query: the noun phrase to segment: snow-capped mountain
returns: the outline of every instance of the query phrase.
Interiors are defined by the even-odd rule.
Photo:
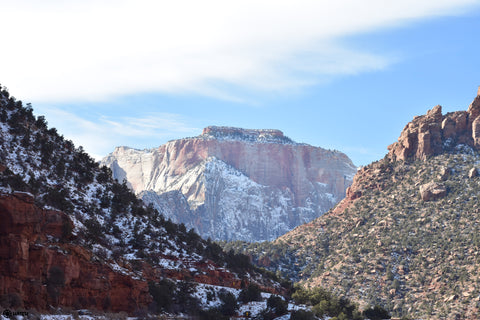
[[[195,229],[203,237],[218,240],[236,240],[255,241],[272,240],[299,225],[310,221],[326,212],[345,196],[345,190],[351,183],[356,168],[345,154],[294,142],[278,130],[256,130],[214,126],[205,128],[200,136],[171,141],[155,149],[139,150],[126,147],[118,147],[109,155],[102,160],[102,164],[110,167],[115,178],[120,181],[126,180],[128,185],[137,195],[174,221]]]

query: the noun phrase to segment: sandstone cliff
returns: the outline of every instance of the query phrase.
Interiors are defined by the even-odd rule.
[[[21,305],[11,305],[15,308],[21,307],[48,310],[49,306],[68,306],[76,308],[132,312],[149,304],[151,299],[146,282],[94,260],[91,252],[81,247],[68,243],[69,231],[74,227],[71,221],[62,211],[38,209],[33,203],[33,195],[16,192],[10,195],[0,194],[0,266],[0,295]]]
[[[152,203],[166,215],[173,220],[194,228],[205,238],[232,240],[238,239],[250,241],[271,240],[299,225],[312,220],[328,210],[345,195],[345,189],[350,185],[352,177],[356,170],[351,161],[345,154],[294,142],[277,130],[252,130],[224,127],[207,127],[200,136],[171,141],[156,149],[146,150],[137,150],[125,147],[119,147],[101,162],[112,169],[115,178],[120,181],[126,179],[130,187],[146,201]]]
[[[412,121],[406,125],[401,134],[398,141],[388,147],[389,150],[388,157],[393,160],[408,160],[419,159],[424,160],[430,156],[439,154],[459,144],[464,144],[472,147],[478,151],[480,148],[480,95],[478,95],[470,105],[467,111],[460,111],[449,113],[442,115],[442,107],[439,105],[428,111],[426,115],[414,117]],[[480,94],[480,87],[479,90],[477,94]]]

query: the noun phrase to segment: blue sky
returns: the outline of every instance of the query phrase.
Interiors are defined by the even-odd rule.
[[[200,134],[203,127],[210,125],[279,129],[295,141],[345,152],[356,165],[364,165],[382,158],[408,121],[438,104],[442,104],[444,112],[466,109],[475,96],[480,82],[480,64],[478,34],[480,30],[480,1],[474,1],[339,1],[183,1],[169,2],[142,0],[129,1],[93,0],[75,4],[63,1],[1,1],[0,26],[4,45],[0,53],[0,83],[19,99],[32,103],[35,113],[45,115],[49,124],[98,159],[120,145],[142,148],[155,148],[169,140]]]

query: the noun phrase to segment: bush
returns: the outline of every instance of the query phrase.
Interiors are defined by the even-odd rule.
[[[54,301],[54,305],[58,305],[58,299],[61,293],[61,289],[64,285],[65,283],[65,279],[64,272],[61,267],[57,266],[52,266],[49,271],[49,276],[47,279],[47,292],[49,295]]]
[[[0,306],[4,307],[5,308],[11,308],[15,309],[21,307],[23,303],[21,298],[20,297],[17,293],[10,293],[0,296]]]
[[[219,310],[223,315],[230,316],[235,315],[235,311],[238,309],[238,305],[236,297],[230,292],[226,291],[227,290],[223,290],[219,292],[219,298],[222,302],[221,307],[220,305]]]
[[[262,300],[261,293],[259,286],[255,284],[249,284],[247,288],[245,288],[240,292],[239,299],[241,302],[246,303],[253,301],[260,301]]]
[[[322,317],[326,315],[332,317],[338,317],[340,320],[343,316],[349,319],[363,319],[356,305],[347,299],[345,298],[339,298],[322,288],[315,288],[310,290],[306,290],[300,287],[296,287],[296,292],[291,296],[298,304],[307,304],[313,306],[312,310],[316,316]]]
[[[270,309],[267,308],[267,309],[262,310],[256,318],[255,316],[255,319],[264,320],[272,320],[276,318],[276,316],[274,312]]]
[[[199,311],[199,319],[202,320],[227,320],[230,318],[229,317],[224,315],[217,309],[213,308],[213,309]]]
[[[296,310],[291,312],[290,320],[314,320],[315,318],[313,313],[309,311],[303,310]]]
[[[288,310],[288,304],[285,300],[280,297],[275,295],[271,295],[267,300],[267,307],[271,309],[278,316],[286,314]]]
[[[195,283],[187,281],[181,281],[177,283],[177,288],[175,298],[175,311],[180,312],[185,312],[189,313],[194,314],[198,313],[200,309],[200,303],[198,299],[192,295],[195,291]]]
[[[367,318],[371,320],[377,320],[390,319],[391,317],[387,311],[383,308],[377,305],[372,308],[367,309],[363,311],[363,315]]]
[[[155,307],[153,308],[155,312],[163,311],[169,311],[171,307],[176,287],[172,281],[168,280],[162,280],[156,284],[152,282],[149,283],[149,293],[152,295]]]

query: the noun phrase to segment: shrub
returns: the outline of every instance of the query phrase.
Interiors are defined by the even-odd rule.
[[[264,320],[272,320],[276,318],[276,316],[274,312],[270,309],[267,308],[267,309],[262,310],[256,318],[255,316],[255,319]]]
[[[230,318],[229,317],[222,314],[220,312],[218,309],[213,308],[213,309],[199,311],[199,319],[202,320],[227,320]]]
[[[303,310],[296,310],[291,312],[290,320],[314,320],[315,318],[313,313],[309,311]]]
[[[332,317],[337,317],[337,319],[345,318],[352,319],[362,319],[361,315],[357,308],[357,306],[346,298],[339,298],[333,295],[333,294],[322,288],[315,288],[310,290],[306,290],[300,287],[296,287],[296,291],[292,296],[297,303],[306,304],[313,306],[312,310],[316,316],[320,316],[321,317],[326,315]]]
[[[171,307],[176,286],[172,281],[166,280],[162,280],[156,284],[152,282],[149,283],[149,293],[152,295],[155,306],[153,309],[155,309],[154,311],[158,312],[162,310],[169,311]]]
[[[195,291],[195,283],[188,281],[181,281],[177,283],[177,288],[175,297],[175,301],[176,307],[180,313],[181,312],[194,313],[198,313],[200,309],[200,303],[198,299],[192,295]]]
[[[363,311],[363,315],[367,318],[371,320],[377,320],[390,319],[391,317],[385,309],[377,305],[372,308],[367,309]]]
[[[239,299],[241,301],[244,303],[247,303],[251,301],[261,301],[262,297],[261,296],[261,292],[259,286],[255,284],[249,284],[247,288],[245,288],[240,292]]]
[[[272,310],[275,314],[279,316],[287,313],[288,309],[288,304],[285,300],[280,297],[275,295],[271,295],[267,300],[267,307],[272,309]]]
[[[9,293],[1,296],[0,297],[0,306],[7,308],[16,308],[20,307],[23,303],[22,304],[22,300],[20,297],[17,293]]]
[[[54,305],[58,304],[58,299],[61,293],[61,289],[64,285],[65,283],[65,279],[64,272],[61,267],[57,266],[52,266],[49,271],[49,275],[47,279],[47,292],[52,299],[54,300]]]
[[[236,297],[230,292],[226,291],[227,290],[223,290],[219,292],[219,298],[222,302],[221,307],[220,305],[219,310],[223,315],[230,316],[234,315],[236,310],[238,309],[238,305]]]

